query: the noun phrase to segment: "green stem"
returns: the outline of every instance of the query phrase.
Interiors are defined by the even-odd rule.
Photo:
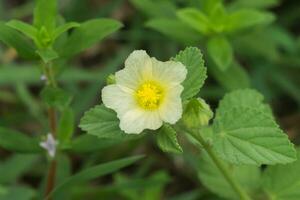
[[[232,188],[239,196],[241,200],[251,200],[251,198],[249,196],[236,181],[228,169],[223,163],[217,156],[213,150],[210,144],[206,142],[199,132],[193,131],[190,132],[195,139],[200,142],[200,143],[206,151],[212,160],[223,175],[226,180]]]

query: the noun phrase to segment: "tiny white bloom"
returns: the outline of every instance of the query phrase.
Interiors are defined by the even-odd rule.
[[[41,75],[40,80],[42,81],[46,81],[47,79],[46,75],[42,74],[44,75]]]
[[[142,132],[145,129],[155,130],[161,127],[164,121],[165,122],[172,124],[176,123],[180,118],[182,114],[182,102],[180,96],[183,90],[181,83],[185,80],[187,73],[186,67],[182,63],[173,61],[162,62],[148,56],[146,52],[142,50],[137,50],[130,54],[130,55],[125,62],[125,68],[117,72],[115,76],[116,80],[116,84],[109,85],[103,88],[102,93],[102,99],[105,106],[114,110],[117,112],[117,116],[120,120],[120,127],[124,132],[137,134]]]
[[[49,156],[53,158],[55,156],[56,152],[56,147],[58,143],[54,138],[52,134],[48,132],[46,140],[42,142],[40,142],[40,146],[46,150],[48,152]]]

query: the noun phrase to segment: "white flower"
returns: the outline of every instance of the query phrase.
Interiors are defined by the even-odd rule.
[[[48,133],[47,138],[45,141],[41,142],[40,141],[40,146],[46,150],[48,152],[49,156],[53,158],[55,156],[56,152],[56,147],[58,143],[54,138],[52,134],[50,133]]]
[[[185,66],[179,62],[172,61],[162,62],[148,56],[146,52],[142,50],[137,50],[130,54],[130,55],[125,62],[125,68],[116,73],[116,84],[109,85],[103,88],[102,93],[102,99],[105,106],[114,110],[117,112],[117,116],[120,120],[120,127],[124,132],[137,134],[142,132],[145,129],[155,130],[161,127],[164,121],[165,122],[172,124],[176,123],[181,117],[182,113],[182,102],[180,96],[183,90],[183,86],[181,84],[186,78],[187,71]]]

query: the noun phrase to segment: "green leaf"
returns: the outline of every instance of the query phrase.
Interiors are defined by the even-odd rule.
[[[174,17],[176,11],[176,7],[173,2],[167,1],[162,1],[156,2],[152,0],[130,0],[130,1],[136,8],[140,10],[147,15],[152,18],[159,17]]]
[[[250,86],[250,78],[245,69],[236,62],[233,62],[231,66],[229,66],[227,70],[224,71],[219,69],[214,63],[208,63],[208,66],[212,66],[209,68],[212,73],[214,77],[225,89],[229,90],[233,90],[245,88],[249,88]]]
[[[100,138],[105,138],[118,140],[125,139],[133,139],[141,137],[139,135],[131,134],[127,134],[120,129],[119,124],[120,123],[115,112],[112,110],[107,108],[103,105],[98,105],[85,113],[82,119],[81,119],[79,127],[83,130],[87,132],[89,134],[94,135]]]
[[[271,166],[266,169],[263,174],[263,186],[270,200],[296,200],[300,199],[300,176],[299,172],[300,168],[300,152],[298,148],[298,158],[296,162],[289,164],[285,165],[281,165]]]
[[[233,50],[231,45],[225,37],[224,37],[216,36],[218,37],[214,37],[209,40],[207,46],[208,52],[210,56],[220,70],[224,70],[228,69],[228,68],[232,62],[233,58]]]
[[[201,51],[198,48],[194,47],[189,47],[184,50],[179,52],[173,60],[178,61],[185,65],[188,71],[188,72],[187,76],[185,80],[182,84],[184,86],[184,90],[182,94],[182,98],[184,99],[188,99],[194,96],[199,92],[201,87],[203,86],[204,82],[207,77],[206,72],[206,68],[204,65],[204,60],[203,60]]]
[[[5,191],[4,194],[0,194],[0,200],[31,200],[36,196],[36,192],[32,189],[28,187],[22,186],[14,186]]]
[[[35,51],[33,44],[26,40],[24,36],[17,31],[11,28],[4,23],[2,22],[0,22],[0,41],[4,42],[7,45],[14,48],[18,53],[21,57],[32,59],[37,57]]]
[[[72,99],[72,97],[67,92],[62,89],[54,87],[48,86],[46,86],[42,91],[40,95],[44,102],[49,106],[57,108],[61,110],[67,107],[70,103]]]
[[[272,117],[272,111],[269,105],[263,103],[264,97],[260,93],[253,89],[240,89],[226,94],[222,100],[220,101],[219,106],[217,110],[217,114],[220,118],[221,117],[229,110],[234,107],[236,107],[241,108],[239,107],[255,108],[263,112],[269,116]]]
[[[24,22],[17,20],[12,20],[8,22],[7,21],[7,25],[12,28],[16,30],[21,32],[22,33],[26,36],[34,41],[35,41],[37,36],[38,30],[33,26]]]
[[[35,0],[34,19],[34,23],[33,21],[34,26],[40,29],[44,26],[49,33],[52,33],[56,26],[57,8],[57,0]]]
[[[41,151],[42,150],[37,140],[26,135],[13,130],[8,129],[6,128],[0,127],[0,146],[10,151],[22,153],[37,153]]]
[[[72,56],[90,47],[98,42],[104,38],[122,27],[121,23],[115,20],[109,19],[94,19],[85,22],[81,24],[81,26],[75,29],[70,36],[64,45],[62,49],[59,49],[59,53],[61,56],[68,57]]]
[[[52,37],[54,41],[57,38],[62,34],[71,29],[74,28],[80,27],[80,24],[76,22],[68,22],[70,23],[66,23],[56,28],[54,32]]]
[[[228,16],[226,30],[229,32],[238,31],[243,29],[250,28],[257,25],[264,24],[262,25],[268,24],[274,21],[275,17],[272,13],[250,9],[241,9],[233,13]]]
[[[105,149],[119,143],[121,141],[113,140],[114,139],[98,138],[97,136],[85,134],[74,139],[72,142],[70,151],[77,153],[93,153],[103,149]]]
[[[61,117],[60,118],[58,129],[58,138],[61,143],[69,142],[74,132],[75,123],[75,119],[73,110],[70,108],[66,108],[62,113]]]
[[[231,163],[238,164],[252,164],[256,165],[269,164],[287,163],[295,161],[295,150],[292,144],[275,122],[273,118],[257,108],[239,107],[232,106],[232,108],[226,110],[228,112],[223,112],[222,115],[217,112],[213,125],[215,136],[214,147],[221,157]]]
[[[59,55],[53,50],[48,48],[46,49],[40,49],[35,52],[42,58],[42,59],[44,63],[48,63],[48,62],[53,60],[59,57]]]
[[[186,9],[182,9],[177,12],[177,17],[183,22],[188,25],[192,28],[201,33],[205,35],[209,34],[211,32],[210,27],[210,22],[207,16],[199,10],[198,10],[194,8],[184,8]]]
[[[48,196],[49,197],[45,199],[49,199],[50,194],[51,196],[58,192],[63,191],[66,187],[83,182],[89,181],[93,179],[113,173],[118,170],[122,168],[126,167],[141,159],[144,156],[131,156],[133,157],[129,157],[121,159],[106,163],[102,164],[86,169],[82,170],[82,171],[68,178],[56,187],[53,190]]]
[[[217,167],[212,160],[208,157],[207,153],[203,152],[201,154],[201,158],[197,160],[197,172],[200,179],[203,184],[211,191],[217,194],[218,196],[233,200],[233,199],[238,200],[239,197],[228,182],[224,177],[224,176]],[[244,190],[250,194],[257,194],[258,190],[260,187],[260,168],[255,166],[248,166],[244,165],[238,166],[234,165],[230,165],[224,162],[223,164],[229,171],[232,176],[240,185]],[[195,159],[195,157],[192,158]]]
[[[180,21],[172,19],[162,18],[156,18],[158,19],[153,19],[148,21],[146,24],[147,27],[154,29],[184,44],[195,44],[200,40],[201,36],[194,30]]]
[[[159,130],[156,136],[158,146],[159,146],[162,151],[172,153],[182,153],[182,149],[180,145],[177,140],[176,132],[170,125],[166,124],[164,124]]]
[[[17,154],[10,157],[3,162],[0,162],[0,171],[6,173],[2,173],[0,177],[0,183],[2,184],[15,183],[20,176],[21,176],[32,167],[35,161],[37,161],[38,155],[29,155],[31,154],[25,155]]]

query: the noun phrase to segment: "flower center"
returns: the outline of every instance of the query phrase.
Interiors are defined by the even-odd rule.
[[[157,83],[153,82],[147,82],[143,84],[142,84],[136,92],[137,101],[139,105],[143,108],[147,110],[153,110],[158,108],[163,98],[163,90]]]

